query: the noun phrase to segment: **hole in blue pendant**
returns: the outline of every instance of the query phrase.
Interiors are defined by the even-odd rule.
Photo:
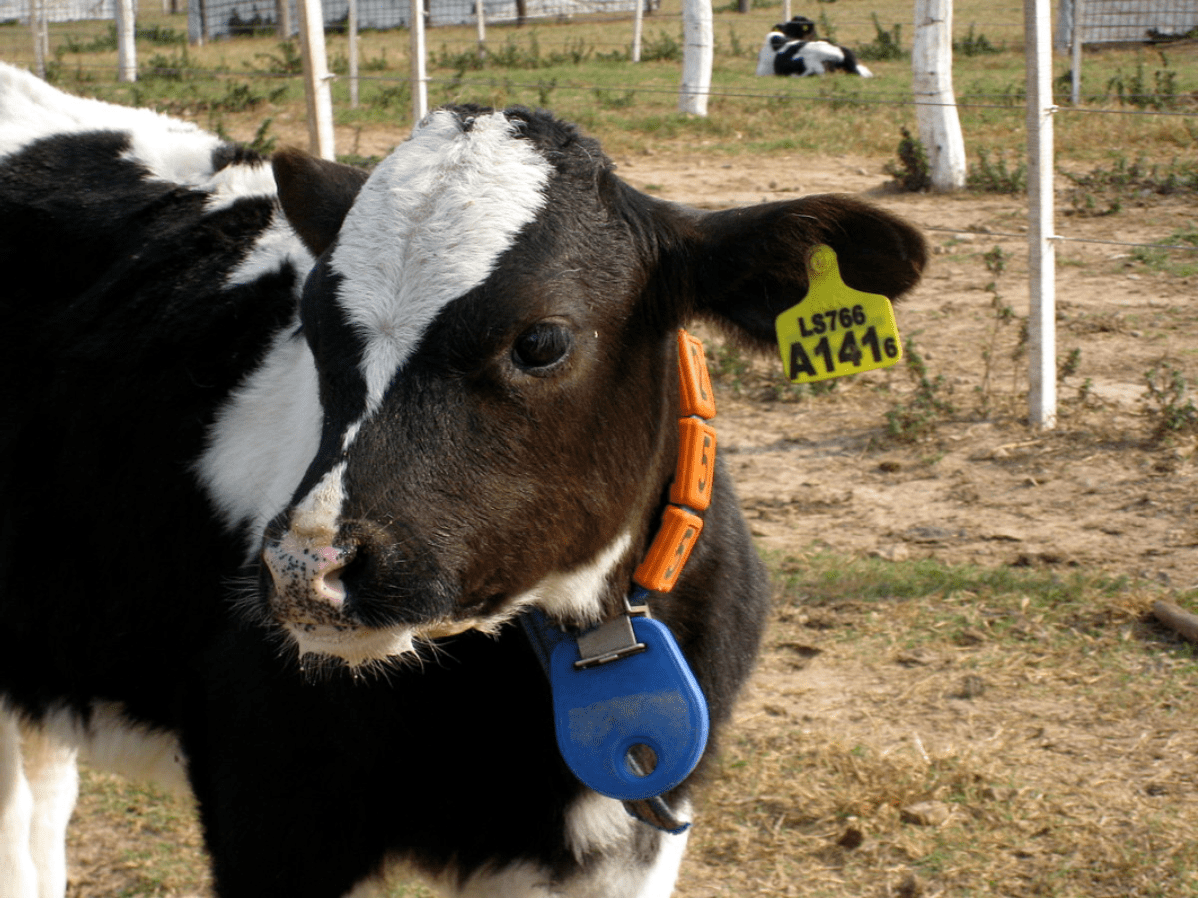
[[[625,755],[625,764],[629,772],[638,777],[646,777],[652,774],[656,768],[658,761],[656,753],[650,746],[640,743],[636,743],[629,747]]]

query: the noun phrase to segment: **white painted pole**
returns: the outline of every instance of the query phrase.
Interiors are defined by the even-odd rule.
[[[713,62],[713,20],[711,0],[684,0],[683,16],[684,28],[684,54],[682,80],[679,103],[679,111],[706,117]]]
[[[34,71],[37,76],[44,80],[46,76],[46,64],[49,53],[48,42],[48,25],[45,7],[45,0],[31,0],[30,7],[30,24],[34,50]]]
[[[116,0],[114,7],[118,55],[118,82],[135,82],[137,78],[137,62],[135,38],[135,15],[132,0]]]
[[[413,118],[413,123],[419,123],[428,112],[427,79],[423,0],[410,0],[410,29],[411,83]]]
[[[288,40],[291,36],[293,30],[291,21],[290,0],[276,0],[277,33],[281,40]]]
[[[965,186],[967,166],[963,139],[952,81],[952,0],[915,0],[915,28],[912,49],[913,91],[919,136],[927,155],[933,187],[938,191],[960,190]]]
[[[310,151],[324,159],[335,159],[333,123],[330,83],[331,77],[328,70],[323,18],[320,0],[300,0],[297,4],[302,59],[308,117]]]
[[[1081,26],[1081,17],[1083,10],[1083,0],[1072,0],[1072,16],[1071,93],[1071,104],[1075,107],[1079,105],[1080,98],[1082,43],[1083,38]]]
[[[782,21],[786,22],[790,20],[792,16],[791,11],[791,0],[783,0],[782,7]]]
[[[1052,102],[1050,13],[1048,0],[1024,0],[1026,76],[1026,123],[1028,142],[1029,257],[1029,422],[1033,427],[1054,428],[1056,421],[1055,274],[1053,166],[1054,153],[1052,116],[1056,109]]]
[[[477,28],[478,58],[484,61],[486,54],[486,38],[485,7],[484,0],[476,0],[476,18]]]
[[[633,37],[630,58],[632,63],[639,63],[641,58],[643,23],[643,8],[646,0],[635,0],[634,18],[633,27]]]
[[[347,37],[348,71],[351,108],[357,109],[359,105],[359,54],[358,31],[358,5],[357,0],[348,0]]]

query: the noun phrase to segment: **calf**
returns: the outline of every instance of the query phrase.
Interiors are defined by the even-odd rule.
[[[858,61],[852,49],[814,38],[814,23],[802,17],[796,17],[785,23],[777,24],[767,36],[759,53],[756,76],[776,75],[815,76],[837,72],[842,72],[868,78],[873,76],[871,71]]]
[[[851,285],[895,297],[915,285],[926,258],[922,237],[891,215],[848,197],[822,196],[720,212],[702,212],[644,196],[621,181],[597,144],[546,113],[461,106],[433,111],[371,175],[286,150],[269,162],[174,119],[67,96],[10,67],[0,66],[0,259],[8,276],[2,299],[9,339],[3,359],[0,555],[0,896],[45,898],[63,892],[62,834],[75,796],[75,752],[99,765],[194,792],[219,896],[335,898],[381,875],[385,862],[400,862],[450,895],[668,896],[686,841],[685,826],[697,770],[663,796],[664,814],[590,790],[566,767],[555,741],[550,686],[517,617],[535,612],[569,634],[619,616],[669,499],[680,432],[676,329],[693,316],[709,319],[749,345],[770,346],[776,314],[804,297],[811,248],[831,244]],[[650,614],[673,632],[707,700],[713,732],[723,725],[754,660],[770,590],[725,471],[718,464],[703,532],[673,591],[648,594]]]

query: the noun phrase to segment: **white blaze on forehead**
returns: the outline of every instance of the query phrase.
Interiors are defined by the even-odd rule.
[[[335,538],[341,511],[345,499],[344,480],[346,462],[342,461],[333,466],[295,507],[291,517],[291,532],[300,539],[311,544],[331,544]]]
[[[362,373],[366,381],[368,411],[376,409],[397,370],[404,364],[435,317],[448,303],[482,283],[523,226],[532,221],[545,203],[545,188],[553,169],[529,141],[516,136],[517,125],[498,112],[480,115],[466,131],[456,115],[445,110],[434,112],[422,127],[375,170],[347,216],[330,264],[343,278],[338,300],[366,344]]]

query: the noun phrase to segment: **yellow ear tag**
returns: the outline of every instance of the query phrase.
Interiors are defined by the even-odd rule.
[[[809,289],[803,300],[777,317],[776,328],[783,365],[788,378],[795,383],[813,382],[893,365],[902,357],[902,348],[890,300],[885,296],[857,291],[842,281],[834,249],[822,244],[814,250],[809,261]]]

